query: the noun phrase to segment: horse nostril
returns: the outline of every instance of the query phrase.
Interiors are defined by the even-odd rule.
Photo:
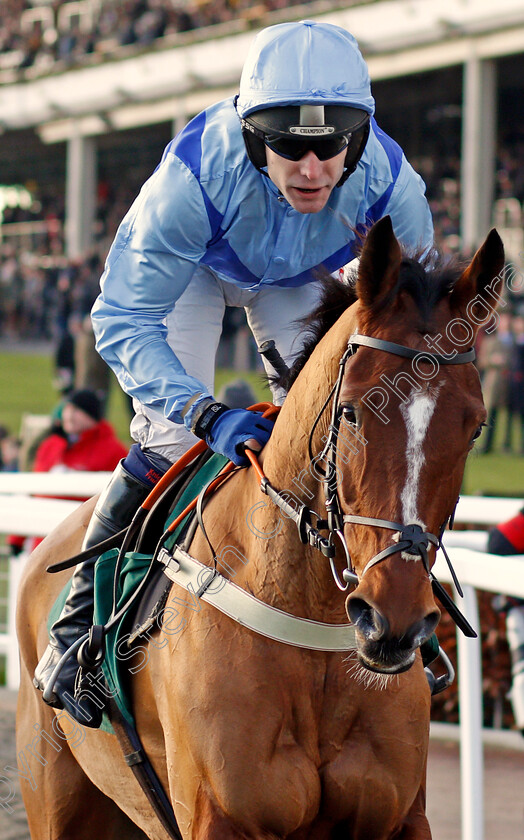
[[[418,647],[430,638],[436,627],[440,618],[440,612],[437,610],[431,612],[422,620],[414,624],[403,637],[402,642],[405,647],[411,649]]]
[[[435,630],[439,622],[441,615],[440,610],[437,609],[429,613],[426,617],[426,625],[428,629],[428,636],[432,634]]]
[[[379,641],[389,634],[389,625],[387,618],[361,598],[352,598],[350,597],[347,602],[347,609],[348,615],[351,621],[366,638],[371,641]]]
[[[427,615],[424,621],[424,627],[426,635],[425,640],[429,638],[435,630],[439,622],[441,615],[440,611],[437,609],[427,614]]]
[[[350,619],[353,624],[357,625],[362,615],[366,610],[369,611],[369,607],[366,602],[359,598],[350,598],[347,602],[347,609],[348,615]]]

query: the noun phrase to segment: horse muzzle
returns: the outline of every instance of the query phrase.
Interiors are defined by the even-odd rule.
[[[400,632],[392,632],[388,618],[375,607],[353,594],[348,597],[346,605],[347,613],[356,630],[357,654],[361,665],[370,671],[387,674],[398,674],[410,669],[414,662],[417,648],[431,636],[440,619],[440,612],[436,609],[429,613],[423,618],[413,622]]]

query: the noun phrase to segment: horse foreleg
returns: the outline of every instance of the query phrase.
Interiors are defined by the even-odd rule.
[[[39,693],[33,688],[28,673],[22,673],[18,702],[17,727],[17,756],[21,790],[32,840],[91,840],[95,837],[99,840],[146,840],[146,835],[133,824],[124,813],[89,780],[74,757],[74,751],[84,737],[84,729],[64,712],[57,714],[43,703]]]
[[[253,825],[249,825],[249,816],[246,814],[246,826],[240,826],[225,814],[216,802],[212,794],[207,792],[202,784],[198,791],[194,814],[194,821],[191,833],[191,840],[264,840],[275,839],[275,835]]]
[[[422,784],[410,810],[403,823],[400,833],[395,835],[395,840],[432,840],[432,833],[425,813],[426,807],[426,800],[425,789]]]
[[[191,836],[193,840],[246,840],[248,835],[237,829],[229,818],[221,811],[213,800],[208,795],[201,795],[201,791],[199,791],[195,813],[195,820]]]

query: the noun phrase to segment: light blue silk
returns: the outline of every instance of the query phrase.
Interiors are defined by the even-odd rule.
[[[108,256],[98,298],[91,312],[98,350],[115,373],[124,391],[171,420],[190,427],[192,411],[203,397],[210,396],[201,382],[188,375],[166,341],[165,319],[188,284],[197,266],[205,265],[220,278],[243,288],[255,290],[270,285],[298,287],[314,280],[314,269],[323,264],[331,273],[354,258],[357,232],[389,213],[396,235],[405,246],[428,251],[433,244],[433,230],[423,182],[406,160],[399,146],[372,122],[369,140],[358,166],[342,187],[334,189],[326,206],[317,214],[299,214],[285,201],[271,181],[256,170],[247,157],[233,98],[216,104],[194,118],[166,148],[161,163],[145,185],[122,222]],[[245,108],[252,108],[279,77],[278,68],[282,71],[286,89],[306,83],[304,29],[309,28],[303,23],[294,53],[292,37],[286,39],[286,50],[276,50],[270,72],[264,75],[264,90],[255,70],[263,68],[263,49],[258,64],[254,53],[246,64],[241,97]],[[351,36],[336,27],[347,74],[354,68],[351,84],[340,84],[340,103],[359,106],[372,113],[373,107],[366,67]],[[318,80],[318,89],[329,90],[329,102],[336,94],[337,64],[332,55],[320,68],[320,52],[315,48],[311,54],[311,72]],[[200,394],[182,421],[181,411],[195,394]],[[252,79],[252,95],[249,100],[248,79]]]

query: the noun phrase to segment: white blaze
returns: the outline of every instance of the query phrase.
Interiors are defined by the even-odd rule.
[[[400,409],[406,425],[407,433],[407,440],[406,455],[407,463],[406,482],[401,494],[402,514],[402,523],[407,524],[417,523],[425,530],[425,525],[419,518],[417,507],[420,473],[425,460],[424,449],[424,444],[429,424],[435,408],[438,393],[425,391],[417,391],[412,394],[408,403],[402,404]]]

